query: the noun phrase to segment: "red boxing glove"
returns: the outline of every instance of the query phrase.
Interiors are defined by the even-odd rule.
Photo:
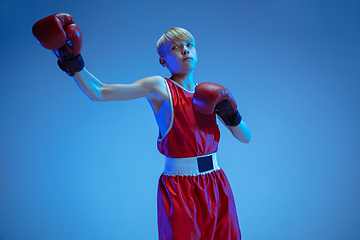
[[[84,62],[80,53],[82,46],[82,38],[80,28],[75,24],[72,16],[66,13],[59,13],[51,15],[36,22],[33,26],[32,31],[34,36],[39,43],[41,45],[45,48],[53,51],[58,58],[58,63],[60,68],[71,76],[73,76],[75,72],[81,71],[84,67]]]
[[[231,126],[236,126],[240,124],[242,118],[238,110],[236,102],[229,90],[224,87],[214,83],[207,82],[203,82],[196,86],[195,91],[193,98],[193,103],[196,109],[200,112],[207,115],[214,113],[218,114],[222,119],[226,125]]]

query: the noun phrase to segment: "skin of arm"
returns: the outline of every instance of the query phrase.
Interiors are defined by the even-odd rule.
[[[82,71],[75,73],[74,79],[82,91],[93,101],[103,102],[104,101],[122,101],[145,97],[149,100],[156,116],[164,102],[169,102],[169,97],[162,77],[158,76],[149,77],[138,80],[131,84],[104,84],[84,68]],[[234,127],[226,126],[236,139],[244,143],[249,143],[251,139],[251,133],[245,122],[241,121],[239,125]],[[166,123],[162,124],[159,121],[158,123],[161,130],[163,124],[165,130],[169,124]],[[218,117],[222,123],[224,123],[220,117]]]
[[[85,67],[82,71],[75,73],[74,79],[82,91],[93,101],[103,102],[104,101],[122,101],[145,97],[149,99],[153,99],[155,95],[161,98],[166,98],[167,92],[163,88],[163,78],[159,76],[148,77],[139,80],[131,84],[105,84],[103,83],[89,72]]]
[[[252,135],[248,127],[244,121],[241,121],[239,125],[234,127],[229,126],[225,125],[222,119],[218,115],[218,119],[226,126],[236,139],[243,143],[249,143],[251,139]]]
[[[171,121],[171,111],[170,100],[164,78],[158,76],[154,76],[141,79],[130,84],[104,84],[84,68],[82,71],[75,73],[74,79],[82,91],[93,101],[101,102],[108,101],[123,101],[145,97],[149,102],[154,112],[157,123],[161,134],[165,133]]]

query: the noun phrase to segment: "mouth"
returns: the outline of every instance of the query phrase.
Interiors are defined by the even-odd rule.
[[[194,59],[190,57],[186,57],[188,58],[183,59],[183,61],[192,60]]]

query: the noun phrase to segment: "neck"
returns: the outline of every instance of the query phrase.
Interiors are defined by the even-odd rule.
[[[195,87],[194,78],[193,79],[193,74],[192,72],[185,75],[177,74],[173,74],[170,79],[176,82],[182,86],[186,89],[190,91],[194,91]]]

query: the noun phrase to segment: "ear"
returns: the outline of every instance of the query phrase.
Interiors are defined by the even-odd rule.
[[[168,67],[168,65],[165,60],[163,56],[160,56],[159,59],[160,64],[164,67]]]

